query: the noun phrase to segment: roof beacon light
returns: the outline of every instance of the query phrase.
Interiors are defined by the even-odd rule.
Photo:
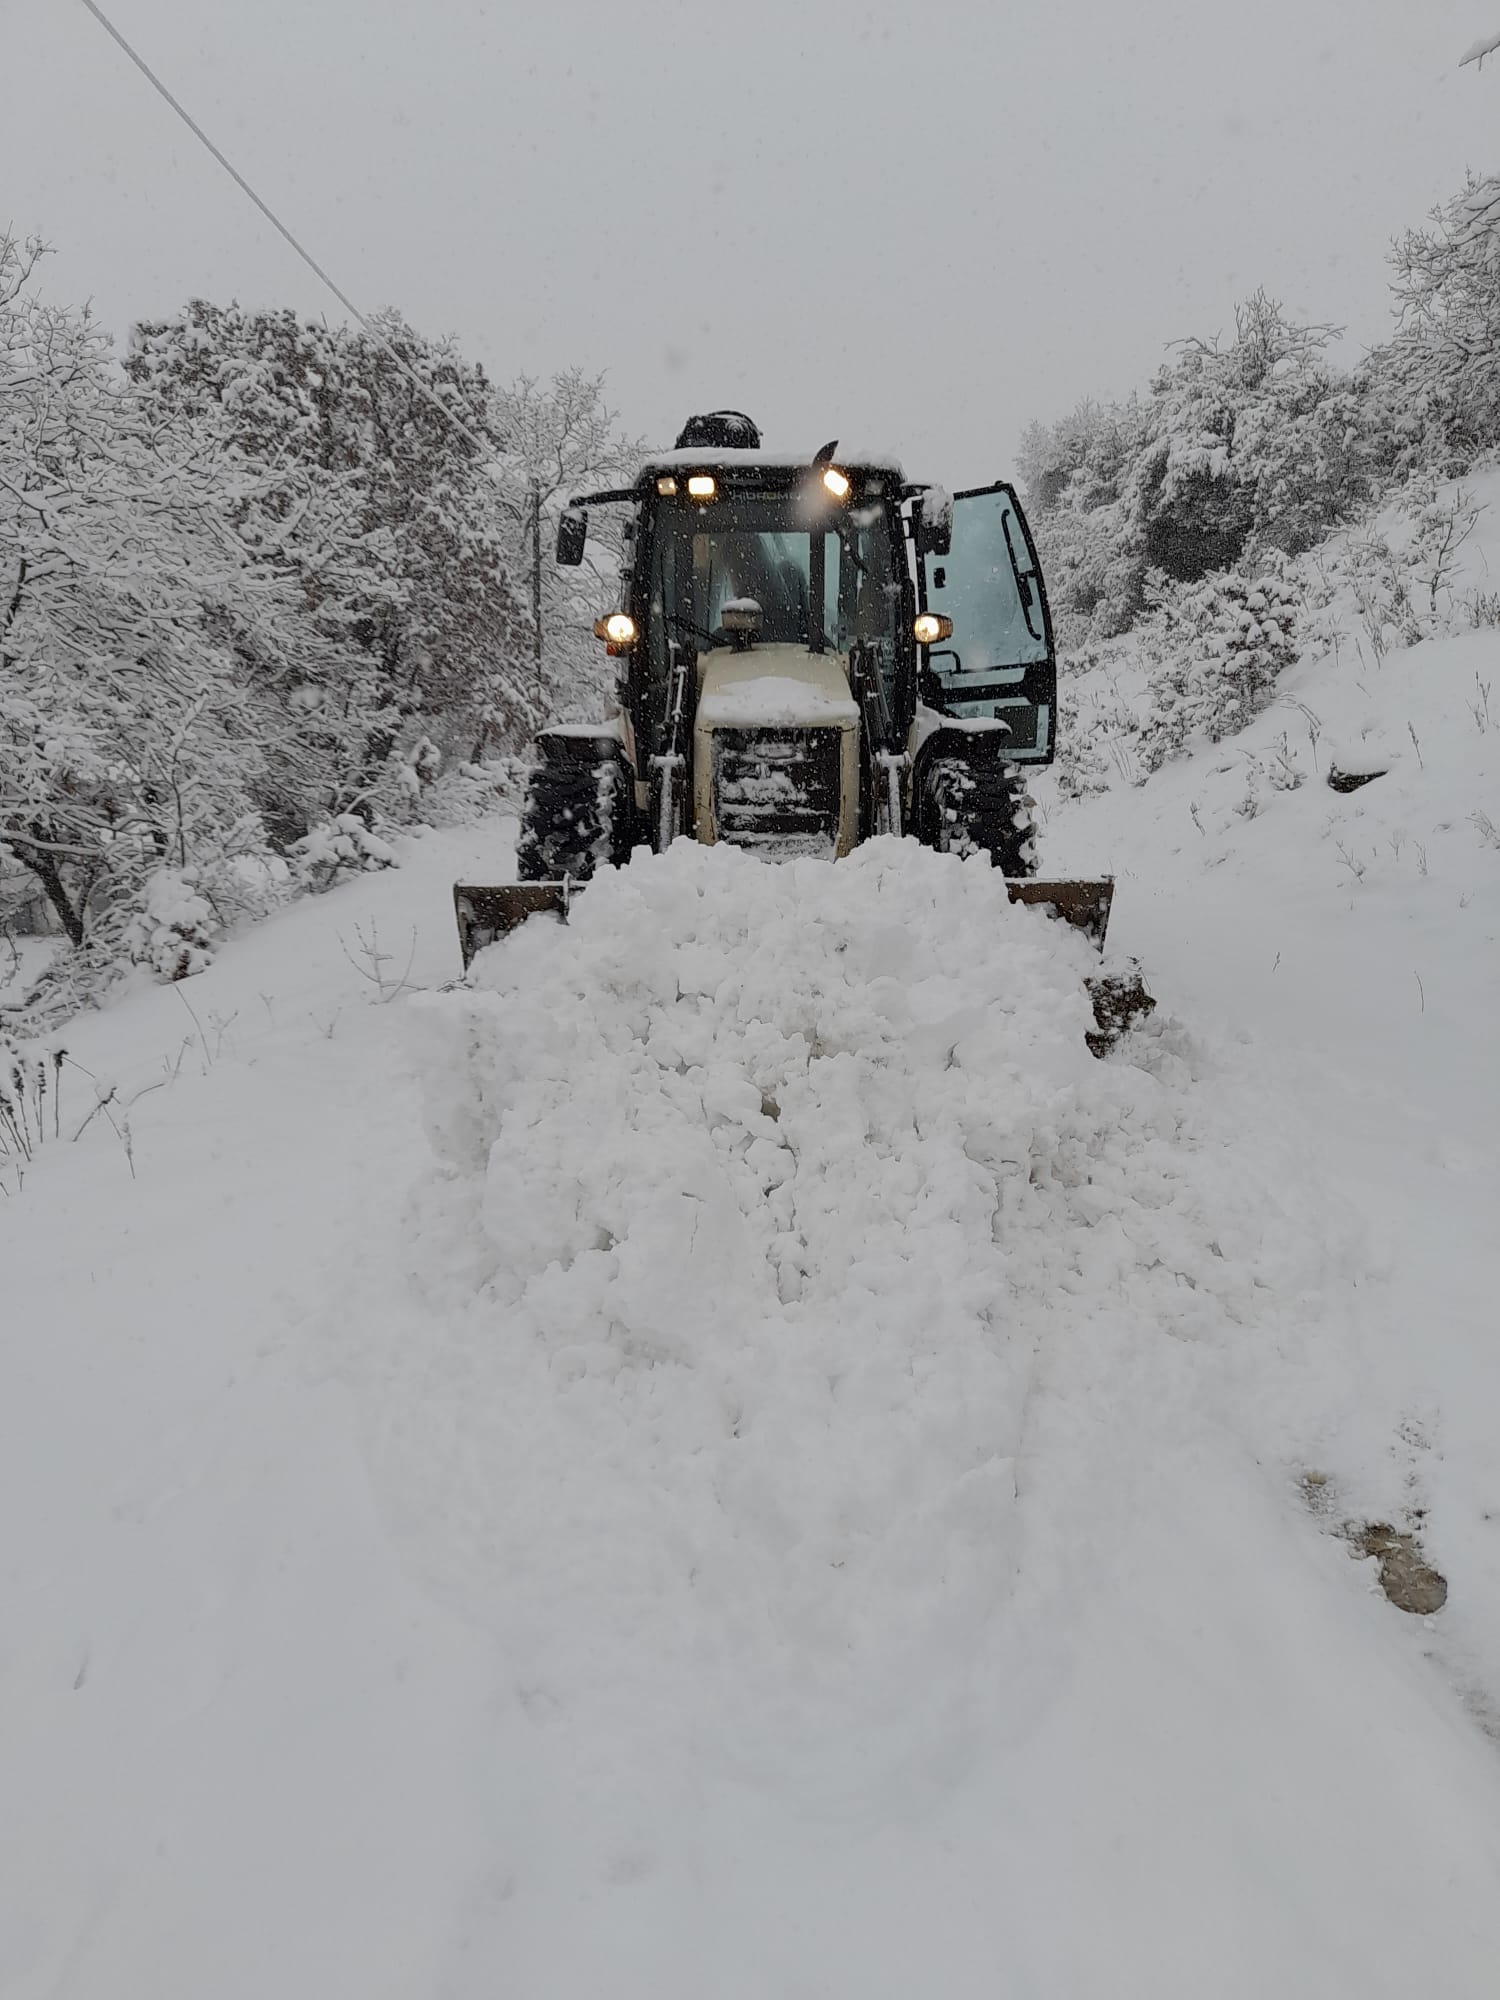
[[[830,495],[841,502],[847,498],[851,490],[851,483],[847,475],[836,466],[830,465],[822,473],[822,483]]]
[[[686,481],[690,497],[701,500],[712,500],[717,492],[716,480],[711,475],[693,475]]]
[[[660,497],[673,497],[677,494],[678,488],[676,479],[671,476],[660,476],[656,481],[656,491]]]
[[[595,621],[594,632],[596,637],[604,640],[611,654],[626,651],[634,644],[637,634],[636,622],[626,613],[616,612]]]
[[[954,628],[952,619],[945,615],[927,612],[916,616],[913,625],[913,633],[918,645],[929,646],[952,637]]]

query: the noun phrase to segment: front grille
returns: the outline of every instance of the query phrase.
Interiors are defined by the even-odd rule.
[[[827,728],[762,727],[721,729],[712,736],[714,820],[718,838],[778,858],[806,855],[832,856],[837,846],[840,799],[840,731]]]

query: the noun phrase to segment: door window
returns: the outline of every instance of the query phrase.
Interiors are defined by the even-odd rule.
[[[1052,645],[1037,562],[1014,492],[1004,485],[955,496],[950,551],[945,557],[924,557],[922,567],[927,607],[952,619],[953,638],[927,655],[939,707],[957,717],[994,717],[1010,724],[1015,753],[1033,759],[1049,757],[1053,669]]]

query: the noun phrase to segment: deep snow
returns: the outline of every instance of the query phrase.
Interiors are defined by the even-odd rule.
[[[1422,758],[1343,798],[1317,772],[1244,816],[1246,739],[1050,816],[1044,862],[1119,867],[1113,939],[1145,960],[1159,1016],[1107,1064],[1085,1053],[1079,940],[1005,900],[984,869],[882,842],[836,867],[685,849],[589,889],[568,927],[534,923],[456,990],[449,881],[508,872],[505,828],[429,835],[403,863],[274,919],[182,988],[140,987],[66,1037],[74,1055],[130,1098],[134,1165],[78,1092],[17,1197],[0,1203],[0,1990],[8,2000],[373,1996],[1130,1996],[1490,1996],[1500,1949],[1500,1489],[1497,1484],[1496,860],[1477,828],[1494,764],[1461,699],[1494,634],[1424,646],[1360,690],[1326,662],[1286,687],[1334,732],[1398,740],[1417,687]],[[1450,1600],[1426,1622],[1392,1609],[1337,1529],[1415,1517]],[[357,968],[371,927],[413,985],[384,1005]]]

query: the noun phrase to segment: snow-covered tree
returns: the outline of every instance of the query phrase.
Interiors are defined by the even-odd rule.
[[[608,662],[592,633],[592,621],[610,602],[619,551],[620,518],[604,511],[591,523],[591,540],[604,561],[587,560],[579,571],[560,570],[550,554],[556,517],[569,496],[587,488],[622,484],[632,478],[644,447],[621,433],[618,417],[606,404],[603,380],[572,367],[543,383],[525,376],[493,395],[491,425],[503,452],[502,463],[525,525],[513,559],[527,577],[532,617],[532,668],[541,703],[553,719],[598,716],[609,679]]]
[[[1402,397],[1416,412],[1433,417],[1458,457],[1453,469],[1482,449],[1500,442],[1500,177],[1469,176],[1463,191],[1432,212],[1428,228],[1408,231],[1397,242],[1391,255],[1401,324],[1390,350],[1390,371]]]
[[[1103,404],[1087,398],[1055,426],[1031,425],[1022,436],[1019,467],[1041,540],[1051,596],[1070,644],[1114,636],[1129,627],[1141,609],[1145,566],[1136,516],[1126,496],[1131,474],[1148,438],[1147,419],[1141,400],[1133,396],[1124,404]]]
[[[335,812],[393,803],[396,790],[413,782],[408,750],[424,739],[459,757],[527,740],[539,716],[535,692],[525,668],[529,621],[516,573],[515,550],[525,510],[495,477],[490,384],[445,341],[428,341],[391,313],[375,322],[379,333],[308,325],[289,312],[253,312],[196,301],[179,320],[137,328],[127,366],[149,404],[226,435],[228,446],[263,477],[238,526],[260,563],[296,579],[311,625],[326,646],[314,674],[294,679],[286,663],[266,662],[321,766],[339,777],[325,806]]]
[[[1148,570],[1185,583],[1274,549],[1297,554],[1355,508],[1369,487],[1360,447],[1356,390],[1325,361],[1332,328],[1299,324],[1262,291],[1238,306],[1233,341],[1186,340],[1157,373],[1149,396],[1113,406],[1087,402],[1056,427],[1033,427],[1022,442],[1023,475],[1039,508],[1038,530],[1059,610],[1074,623],[1073,637],[1106,637],[1127,627],[1141,612]]]
[[[154,870],[186,866],[203,852],[230,841],[254,809],[254,787],[264,762],[264,731],[223,634],[239,628],[273,648],[294,607],[250,574],[224,508],[226,469],[210,461],[183,426],[143,408],[113,367],[109,343],[88,312],[45,304],[32,281],[42,246],[0,238],[0,841],[39,881],[70,941],[83,945],[100,916],[130,909]]]
[[[1237,308],[1235,338],[1231,343],[1185,342],[1153,386],[1150,437],[1132,477],[1145,562],[1184,582],[1234,563],[1247,550],[1278,548],[1293,555],[1305,549],[1363,497],[1350,430],[1352,403],[1347,384],[1328,367],[1323,356],[1334,329],[1293,323],[1279,303],[1259,290]]]

